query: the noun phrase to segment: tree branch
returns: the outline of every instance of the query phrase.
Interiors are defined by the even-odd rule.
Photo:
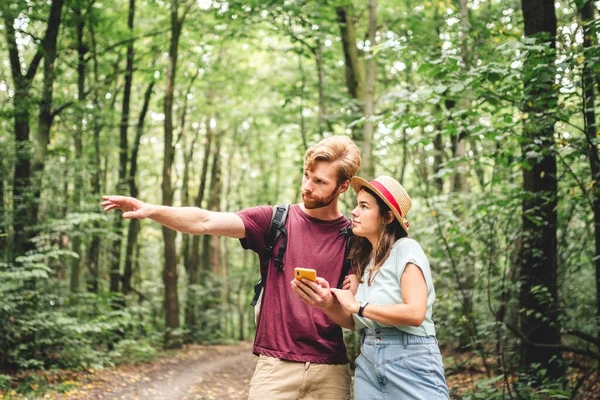
[[[584,129],[576,125],[565,119],[557,117],[556,115],[548,112],[542,112],[541,115],[545,117],[551,117],[556,121],[564,123],[569,126],[583,133],[585,133]],[[494,91],[490,89],[486,88],[490,96],[493,96],[500,100],[503,100],[508,102],[515,106],[519,107],[518,101],[517,101],[506,96],[503,96]]]
[[[135,41],[139,39],[156,36],[170,31],[170,29],[166,29],[158,31],[152,32],[142,35],[136,37],[128,38],[113,44],[101,50],[101,52],[107,52],[112,50],[118,47],[126,44],[132,41]]]
[[[600,353],[592,351],[580,349],[572,346],[568,346],[560,344],[553,344],[535,343],[530,340],[521,332],[513,326],[509,324],[504,325],[517,336],[521,340],[527,344],[534,347],[540,348],[555,349],[562,352],[568,352],[581,355],[600,361]]]
[[[577,183],[577,184],[582,191],[586,198],[589,204],[591,209],[594,209],[594,206],[591,200],[590,201],[590,196],[588,192],[583,184],[579,179],[578,177],[571,168],[571,167],[566,161],[562,155],[557,150],[556,154],[563,165],[569,173],[570,173]]]
[[[600,339],[591,335],[585,333],[574,329],[570,329],[565,332],[569,335],[577,337],[596,346],[600,347]]]
[[[148,300],[146,296],[145,295],[134,288],[130,286],[129,289],[137,295],[138,295],[140,303],[142,301],[146,301]],[[123,275],[120,275],[120,279],[123,284],[125,283],[125,280]]]
[[[35,40],[39,44],[44,39],[40,38],[29,32],[27,32],[19,28],[16,28],[15,31],[23,35],[28,36]]]

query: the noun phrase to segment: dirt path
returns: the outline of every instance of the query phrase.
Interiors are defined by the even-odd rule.
[[[151,363],[131,365],[122,365],[114,368],[87,373],[66,370],[45,372],[45,377],[53,387],[62,386],[61,391],[68,389],[67,393],[48,392],[37,399],[66,400],[80,400],[85,399],[116,400],[243,400],[247,399],[249,382],[254,370],[256,361],[251,353],[251,343],[244,343],[237,345],[200,346],[196,345],[187,347],[182,350],[168,354]],[[461,399],[466,392],[478,391],[475,387],[477,380],[485,379],[485,369],[477,357],[472,357],[471,353],[452,353],[453,365],[464,365],[458,370],[453,370],[452,365],[447,363],[447,379],[453,398]],[[594,373],[588,378],[585,389],[580,390],[582,400],[600,399],[600,381]],[[32,397],[1,395],[0,399],[32,399]],[[578,376],[572,375],[576,381]]]
[[[247,398],[249,381],[253,373],[256,361],[251,353],[251,344],[245,343],[240,345],[192,346],[182,352],[150,364],[143,364],[132,366],[124,366],[91,374],[78,382],[77,388],[61,395],[47,395],[43,398],[76,400],[81,399],[99,399],[188,400],[238,400]]]

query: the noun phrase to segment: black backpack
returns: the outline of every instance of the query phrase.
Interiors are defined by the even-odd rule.
[[[285,227],[290,205],[286,204],[273,206],[273,210],[270,225],[266,239],[263,261],[261,265],[261,277],[258,282],[254,285],[254,296],[251,305],[256,306],[264,286],[266,279],[269,262],[273,256],[273,251],[278,239],[281,237],[281,241],[278,250],[277,255],[274,259],[274,265],[279,271],[283,272],[283,260],[287,245],[287,232]],[[346,241],[345,248],[344,263],[341,275],[337,285],[338,289],[342,287],[344,279],[351,267],[351,263],[347,257],[349,253],[352,233],[351,227],[340,229],[340,235],[345,236]]]

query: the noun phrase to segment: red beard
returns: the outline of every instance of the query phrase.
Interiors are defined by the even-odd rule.
[[[331,204],[335,199],[339,186],[336,187],[329,196],[324,197],[320,197],[310,196],[304,193],[302,193],[303,204],[306,209],[316,209],[320,208],[325,207]]]

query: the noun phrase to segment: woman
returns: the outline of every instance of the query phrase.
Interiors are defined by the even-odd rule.
[[[337,302],[323,310],[336,322],[347,328],[360,331],[361,349],[355,374],[355,399],[449,399],[449,394],[444,375],[442,359],[435,335],[435,329],[432,317],[432,307],[435,297],[429,262],[421,247],[415,240],[408,238],[408,223],[405,217],[411,206],[411,200],[404,188],[392,177],[381,176],[369,182],[356,176],[351,182],[353,189],[357,194],[357,207],[352,211],[353,232],[356,236],[350,255],[361,281],[355,296],[348,290],[330,289]],[[329,287],[327,282],[320,281],[321,287]]]

